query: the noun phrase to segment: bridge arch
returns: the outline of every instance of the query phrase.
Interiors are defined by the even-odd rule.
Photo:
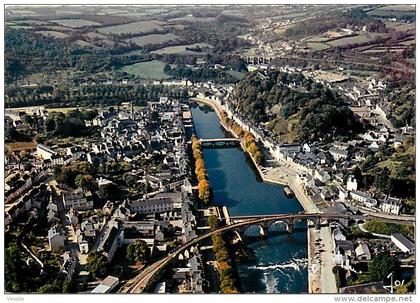
[[[320,219],[318,218],[304,217],[300,217],[302,218],[296,218],[294,221],[294,226],[297,227],[303,227],[305,223],[306,223],[307,226],[309,222],[309,226],[318,228],[320,225]]]
[[[244,242],[243,241],[241,234],[236,230],[233,230],[233,232],[235,235],[238,241],[239,240],[240,242]]]
[[[290,224],[283,220],[274,220],[268,224],[268,229],[267,227],[268,232],[273,231],[289,231],[291,226]]]
[[[255,224],[251,224],[245,227],[242,232],[243,236],[247,237],[264,236],[266,235],[266,231],[263,225],[256,223]],[[256,231],[260,233],[256,235]]]

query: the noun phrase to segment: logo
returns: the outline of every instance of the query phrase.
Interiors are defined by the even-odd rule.
[[[400,281],[401,280],[393,280],[393,272],[386,277],[389,279],[390,279],[390,285],[386,285],[382,287],[392,294],[394,293],[394,288],[397,287],[404,285],[404,280]]]

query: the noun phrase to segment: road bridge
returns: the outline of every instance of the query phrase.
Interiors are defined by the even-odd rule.
[[[234,138],[214,138],[210,139],[199,139],[200,142],[202,147],[204,148],[221,147],[237,147],[240,143],[240,139]]]
[[[184,251],[190,251],[191,247],[195,247],[201,241],[215,234],[222,233],[228,231],[243,232],[250,226],[254,225],[261,226],[263,229],[268,227],[276,222],[282,222],[289,225],[288,231],[293,232],[293,225],[299,221],[304,220],[309,220],[318,228],[323,222],[327,222],[343,220],[356,220],[356,221],[367,218],[365,216],[337,213],[300,213],[298,214],[282,214],[272,215],[250,216],[241,216],[231,217],[232,224],[228,225],[209,231],[186,242],[171,252],[165,257],[150,265],[136,277],[131,281],[131,285],[122,292],[129,293],[141,293],[156,274],[160,272],[164,267],[174,260],[178,259],[180,255],[184,255]]]

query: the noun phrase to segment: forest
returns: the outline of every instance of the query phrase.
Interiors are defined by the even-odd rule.
[[[252,73],[243,78],[237,85],[234,92],[236,111],[242,113],[248,118],[257,123],[266,123],[269,129],[282,139],[282,135],[286,135],[287,132],[292,132],[294,140],[314,140],[320,138],[328,138],[334,135],[349,138],[362,131],[363,126],[337,95],[329,89],[325,88],[300,74],[291,74],[274,71],[269,71],[267,78],[262,78],[259,73]]]
[[[347,28],[347,26],[357,26],[361,28],[365,25],[368,32],[378,32],[382,33],[387,32],[386,26],[383,22],[376,20],[369,16],[361,9],[355,9],[344,13],[329,13],[325,15],[307,20],[299,23],[285,31],[285,36],[295,38],[321,34],[329,30],[343,28]]]
[[[5,107],[15,107],[49,105],[47,107],[88,106],[92,107],[101,106],[116,105],[121,102],[127,102],[135,100],[135,105],[145,105],[147,100],[157,101],[162,96],[181,98],[185,98],[189,95],[184,88],[173,87],[169,87],[161,85],[140,85],[136,86],[132,85],[100,85],[82,86],[75,90],[71,87],[63,85],[55,87],[49,86],[20,88],[8,87],[5,92]]]

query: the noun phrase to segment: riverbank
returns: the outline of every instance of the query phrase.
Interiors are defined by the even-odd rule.
[[[336,292],[335,279],[332,269],[334,259],[331,242],[332,238],[331,232],[329,228],[322,228],[322,237],[317,237],[317,231],[313,228],[308,228],[307,236],[308,260],[308,293],[332,293]],[[315,204],[306,194],[298,182],[297,177],[298,172],[285,163],[281,163],[280,167],[273,165],[258,165],[251,155],[250,158],[262,181],[269,183],[285,186],[289,186],[295,194],[296,198],[302,206],[306,212],[320,212],[318,208]],[[222,106],[216,102],[204,99],[194,98],[193,101],[209,106],[214,110],[218,117],[223,128],[233,136],[237,138],[238,136],[223,123],[221,114],[224,110]],[[320,245],[324,247],[329,247],[324,252],[320,253],[315,245],[315,239],[320,239]],[[241,141],[241,147],[244,152],[248,154],[245,147]]]
[[[281,167],[281,169],[277,167],[267,166],[258,165],[255,161],[253,157],[247,151],[242,141],[241,143],[241,147],[243,151],[249,155],[254,165],[259,174],[260,178],[265,182],[276,184],[284,186],[289,186],[292,190],[296,196],[296,197],[306,212],[319,212],[319,210],[316,206],[314,202],[306,195],[301,186],[297,184],[296,179],[297,171],[286,166]],[[236,138],[240,138],[236,134],[223,123],[221,114],[224,110],[222,106],[212,101],[200,98],[192,98],[193,101],[207,105],[211,107],[216,113],[220,119],[220,123],[224,129]]]

